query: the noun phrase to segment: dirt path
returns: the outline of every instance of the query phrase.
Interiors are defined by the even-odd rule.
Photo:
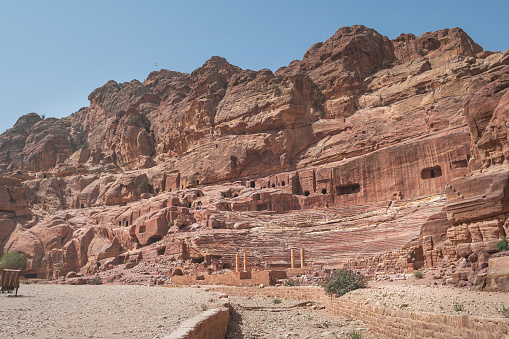
[[[261,297],[237,297],[229,296],[232,311],[227,339],[257,338],[347,338],[348,333],[355,331],[362,333],[362,339],[377,339],[362,322],[337,316],[328,315],[322,310],[317,309],[313,303],[307,303],[299,301]]]

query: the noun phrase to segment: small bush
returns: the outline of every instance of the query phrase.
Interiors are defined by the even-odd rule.
[[[208,310],[208,306],[205,304],[201,304],[201,307],[202,311],[207,311]]]
[[[503,236],[500,241],[497,242],[495,246],[500,252],[507,251],[509,250],[509,245],[508,241],[505,236]]]
[[[102,280],[99,276],[95,276],[94,278],[90,280],[89,284],[92,285],[100,285],[102,284]]]
[[[324,289],[327,294],[332,295],[340,296],[345,294],[353,290],[367,287],[367,282],[366,277],[361,274],[358,274],[352,270],[346,269],[339,269],[341,270],[336,270],[322,280],[320,284]]]
[[[506,308],[505,305],[502,305],[502,308],[497,308],[497,311],[503,316],[507,318],[509,318],[509,308]]]
[[[413,272],[413,275],[415,279],[419,279],[423,278],[423,273],[420,271],[417,270]]]
[[[271,301],[275,304],[279,304],[283,301],[280,299],[276,298]]]
[[[354,331],[356,330],[353,331],[348,333],[347,336],[348,339],[361,339],[362,337],[362,333],[358,331]]]
[[[148,180],[149,179],[143,179],[137,186],[137,190],[139,194],[144,193],[148,193],[149,191],[150,186]]]
[[[26,266],[26,260],[23,254],[19,252],[8,252],[3,255],[0,260],[0,268],[11,269],[20,269],[24,270]]]
[[[197,176],[194,174],[191,175],[187,177],[187,182],[189,185],[196,186],[197,184]]]
[[[464,312],[465,310],[463,304],[457,302],[453,302],[453,307],[456,312]]]
[[[283,283],[284,286],[300,286],[300,281],[296,279],[293,279],[290,278],[286,279]]]

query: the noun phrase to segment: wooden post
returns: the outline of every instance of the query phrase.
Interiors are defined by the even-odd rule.
[[[305,252],[303,248],[301,248],[300,253],[301,264],[301,268],[304,268],[305,266]]]
[[[247,271],[247,253],[244,253],[244,271]]]
[[[240,270],[240,256],[237,252],[236,257],[236,264],[235,268],[236,272],[239,272]]]
[[[292,269],[295,268],[295,250],[293,249],[291,249],[291,267]]]

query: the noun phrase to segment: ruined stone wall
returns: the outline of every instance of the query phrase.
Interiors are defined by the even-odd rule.
[[[350,317],[364,321],[371,331],[382,338],[404,339],[409,338],[449,338],[453,339],[472,338],[507,338],[508,325],[504,319],[489,319],[466,315],[456,315],[406,311],[386,308],[379,306],[355,302],[341,298],[331,297],[325,294],[320,287],[308,287],[246,288],[212,287],[214,291],[224,293],[233,296],[259,296],[285,298],[306,301],[312,300],[324,306],[328,312],[345,317]]]

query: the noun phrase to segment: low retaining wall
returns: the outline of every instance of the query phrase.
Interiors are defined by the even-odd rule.
[[[179,328],[163,339],[224,339],[226,335],[228,325],[230,318],[230,313],[229,302],[226,302],[222,307],[208,310],[194,317],[187,320],[179,326]]]
[[[324,306],[328,312],[358,319],[366,323],[372,332],[382,337],[400,339],[414,338],[475,339],[494,339],[509,338],[509,320],[501,318],[483,318],[467,315],[457,315],[421,312],[415,312],[386,308],[378,306],[354,302],[346,299],[331,297],[325,294],[321,288],[315,287],[300,287],[254,288],[250,287],[238,288],[215,286],[212,290],[236,296],[261,296],[314,301]]]

